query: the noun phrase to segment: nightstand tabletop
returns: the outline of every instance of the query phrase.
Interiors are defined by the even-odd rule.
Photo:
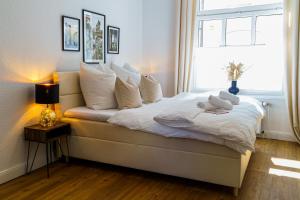
[[[54,130],[55,129],[66,126],[70,126],[69,125],[68,123],[61,122],[57,122],[54,126],[50,127],[43,127],[39,124],[35,124],[30,126],[25,127],[25,129],[32,129],[41,131],[45,131],[45,132]]]
[[[37,124],[30,126],[28,126],[24,128],[25,140],[35,141],[38,142],[45,143],[63,136],[68,135],[72,132],[71,131],[70,124],[62,122],[57,122],[57,123],[55,126],[51,127],[42,127],[41,125]]]

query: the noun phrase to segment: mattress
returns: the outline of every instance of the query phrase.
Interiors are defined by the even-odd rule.
[[[170,149],[179,151],[199,153],[208,154],[218,156],[223,156],[233,158],[238,158],[242,155],[240,153],[229,148],[223,145],[191,139],[177,138],[169,138],[141,131],[131,130],[127,128],[113,125],[106,122],[99,122],[88,120],[79,119],[71,118],[63,118],[62,121],[66,122],[71,124],[72,132],[72,136],[85,137],[95,139],[117,142],[125,143],[133,145],[142,145],[155,147],[159,148]]]
[[[192,139],[220,144],[224,145],[232,149],[241,153],[245,153],[247,149],[254,152],[255,148],[256,132],[257,126],[263,115],[263,109],[258,101],[252,98],[241,96],[241,103],[228,113],[223,115],[216,115],[209,113],[205,113],[204,110],[197,107],[197,102],[208,102],[209,93],[192,94],[194,93],[182,93],[171,98],[154,103],[145,105],[138,108],[132,109],[120,110],[107,121],[112,124],[125,127],[129,129],[142,131],[166,137],[171,137]],[[153,118],[160,114],[164,115],[169,113],[170,118],[177,119],[172,123],[180,126],[179,120],[178,119],[191,121],[188,127],[183,126],[178,128],[159,124]],[[193,113],[194,117],[189,117],[191,113]]]
[[[94,121],[105,122],[116,113],[120,110],[116,109],[100,110],[95,110],[87,108],[88,107],[77,107],[66,110],[65,114],[64,112],[64,117],[81,119]]]

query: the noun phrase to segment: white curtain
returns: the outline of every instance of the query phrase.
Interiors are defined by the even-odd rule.
[[[197,0],[178,0],[177,3],[178,7],[177,14],[177,39],[176,56],[176,60],[175,67],[176,65],[175,74],[175,93],[177,94],[181,92],[185,92],[189,91],[190,87],[190,81],[192,61],[193,52],[194,36],[196,18],[197,10]]]
[[[300,144],[300,82],[300,53],[299,49],[300,49],[299,39],[300,35],[299,24],[299,0],[285,0],[284,5],[285,29],[285,54],[286,76],[286,91],[287,103],[289,112],[290,120],[296,139]]]

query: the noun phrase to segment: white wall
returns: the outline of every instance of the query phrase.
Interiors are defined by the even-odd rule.
[[[142,0],[136,0],[28,0],[24,1],[16,0],[3,1],[0,2],[0,112],[0,183],[19,175],[24,172],[24,164],[26,157],[23,130],[24,125],[35,121],[41,110],[41,106],[34,105],[34,82],[42,81],[49,79],[51,73],[57,69],[62,70],[66,70],[79,69],[79,64],[83,52],[75,53],[61,51],[61,15],[66,15],[74,17],[81,18],[82,9],[86,9],[105,14],[107,25],[114,25],[121,28],[121,32],[120,55],[108,56],[106,60],[127,61],[136,66],[142,66]],[[38,163],[44,162],[44,156],[38,156]]]
[[[174,95],[174,80],[175,58],[176,12],[177,0],[143,0],[143,51],[144,67],[147,69],[151,69],[154,74],[159,78],[162,84],[165,95],[170,96]],[[290,128],[288,116],[284,98],[282,97],[258,97],[259,100],[262,100],[270,103],[269,113],[263,122],[263,128],[265,131],[264,137],[285,140],[296,141]]]
[[[176,25],[175,27],[176,19],[176,0],[144,0],[143,3],[143,61],[145,69],[154,74],[160,81],[162,85],[163,91],[165,96],[174,96],[175,53],[176,49],[175,50]]]
[[[259,100],[267,102],[270,104],[265,117],[263,121],[263,128],[265,132],[262,136],[263,137],[267,138],[283,140],[292,141],[296,141],[295,137],[291,129],[289,119],[288,111],[286,105],[285,99],[283,96],[277,97],[272,97],[264,96],[266,97],[260,96],[262,97],[258,97]]]

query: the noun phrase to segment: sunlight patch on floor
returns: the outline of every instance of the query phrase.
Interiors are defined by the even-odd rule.
[[[285,170],[281,170],[272,168],[269,169],[269,174],[280,176],[288,177],[291,178],[300,179],[300,173],[296,172],[289,171]]]
[[[298,169],[300,169],[300,161],[285,159],[272,157],[271,160],[272,161],[274,165],[285,167],[293,168]]]

